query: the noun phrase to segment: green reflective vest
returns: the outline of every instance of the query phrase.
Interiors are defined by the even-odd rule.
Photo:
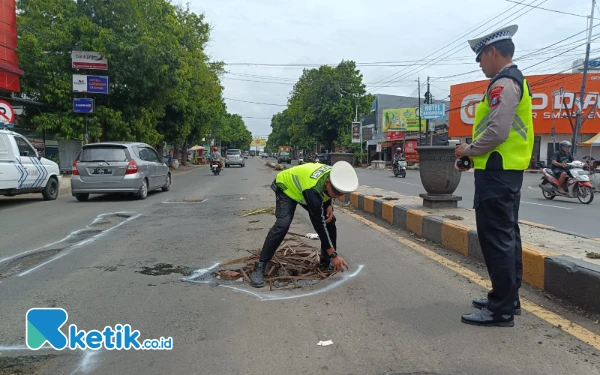
[[[325,190],[325,182],[331,170],[331,166],[318,163],[309,163],[298,166],[279,172],[276,178],[276,184],[288,197],[301,204],[307,204],[302,194],[304,190],[314,188],[322,194]],[[325,195],[323,201],[327,201],[331,198]]]
[[[534,143],[534,133],[532,109],[532,94],[527,81],[516,67],[511,67],[502,72],[490,82],[483,99],[477,106],[472,136],[472,140],[474,141],[481,137],[489,125],[489,120],[490,106],[488,102],[487,93],[494,82],[501,78],[507,77],[515,80],[521,86],[521,100],[516,109],[516,114],[514,119],[507,139],[493,150],[481,156],[473,156],[474,169],[485,170],[490,155],[494,152],[498,152],[502,157],[504,170],[524,170],[528,168],[531,160]]]

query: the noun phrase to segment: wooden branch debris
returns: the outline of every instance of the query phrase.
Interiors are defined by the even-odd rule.
[[[320,267],[320,249],[309,245],[299,238],[286,238],[271,260],[267,265],[265,269],[265,280],[271,289],[290,287],[299,287],[298,281],[317,281],[322,280],[336,273],[335,271]],[[246,250],[250,255],[222,263],[220,267],[235,266],[239,265],[239,268],[233,267],[229,269],[223,268],[214,272],[213,275],[218,276],[222,280],[237,280],[242,279],[249,283],[250,281],[249,275],[253,272],[255,264],[260,258],[260,250]],[[297,237],[305,237],[295,233],[288,233],[289,235]]]

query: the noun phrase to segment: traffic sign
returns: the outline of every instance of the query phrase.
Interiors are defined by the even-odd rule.
[[[359,122],[353,122],[352,125],[352,143],[360,143],[361,141],[360,136],[361,138],[361,133],[360,135],[361,129],[361,123]]]
[[[73,105],[73,109],[74,113],[94,113],[94,99],[88,98],[74,98]]]
[[[423,119],[430,119],[428,120],[435,119],[440,119],[444,118],[445,114],[445,104],[441,103],[443,104],[425,104],[422,106],[421,117]]]
[[[15,115],[13,107],[7,102],[3,100],[0,100],[0,123],[3,123],[8,124],[13,123],[15,119]]]

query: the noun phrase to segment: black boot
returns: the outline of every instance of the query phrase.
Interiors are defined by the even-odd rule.
[[[264,275],[265,268],[267,263],[263,262],[256,262],[251,277],[251,285],[254,287],[259,288],[264,287],[265,284]]]
[[[514,315],[505,315],[495,314],[490,311],[485,307],[480,311],[474,313],[462,315],[461,322],[468,324],[482,326],[514,327]]]
[[[486,298],[475,298],[477,299],[473,299],[472,303],[474,307],[479,308],[479,309],[486,308],[488,304],[488,299]],[[514,302],[514,315],[521,315],[522,313],[520,302],[520,300],[518,300]]]

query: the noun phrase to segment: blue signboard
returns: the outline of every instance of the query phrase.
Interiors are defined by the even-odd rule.
[[[445,114],[445,104],[424,104],[422,107],[421,115],[422,119],[430,119],[428,120],[435,119],[440,119],[444,118]]]
[[[93,113],[94,111],[94,99],[88,98],[75,98],[73,104],[73,111],[76,113]]]
[[[108,76],[77,75],[73,75],[73,92],[83,92],[99,94],[108,94],[109,90],[108,89],[109,80]]]

